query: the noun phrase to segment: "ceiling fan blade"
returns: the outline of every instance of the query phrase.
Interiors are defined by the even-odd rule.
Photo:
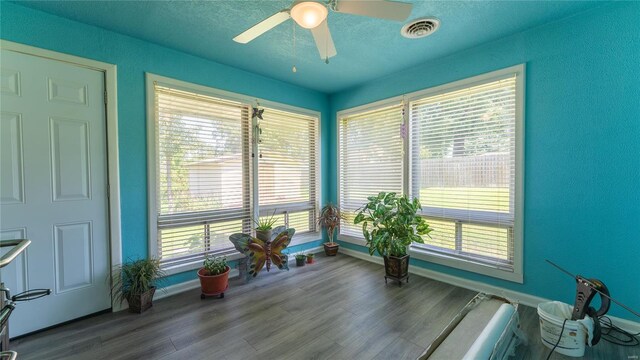
[[[345,13],[365,16],[398,21],[403,21],[407,19],[411,13],[413,4],[407,3],[379,0],[338,0],[337,2],[335,11]]]
[[[290,14],[288,8],[273,15],[262,21],[240,34],[233,38],[233,40],[239,43],[245,44],[251,41],[266,32],[290,18]]]
[[[320,55],[321,59],[327,59],[332,57],[337,54],[332,38],[331,34],[328,27],[326,18],[320,25],[312,29],[311,30],[314,39]]]

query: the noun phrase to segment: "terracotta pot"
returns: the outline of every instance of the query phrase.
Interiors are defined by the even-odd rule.
[[[198,276],[200,280],[202,294],[209,296],[219,295],[223,293],[227,289],[228,285],[228,278],[230,270],[228,265],[225,272],[221,274],[217,275],[207,275],[206,269],[202,268],[198,271]]]
[[[153,306],[152,301],[155,292],[157,287],[151,287],[149,290],[141,294],[133,294],[128,296],[127,299],[129,306],[129,311],[135,313],[141,313],[145,311]]]
[[[338,252],[339,248],[339,244],[338,244],[334,242],[332,243],[328,242],[323,244],[324,246],[325,255],[328,256],[336,256]]]
[[[314,257],[306,257],[306,260],[307,264],[313,264],[314,262]]]

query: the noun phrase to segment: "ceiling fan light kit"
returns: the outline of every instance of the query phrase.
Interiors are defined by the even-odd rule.
[[[303,2],[298,2],[291,8],[290,13],[291,16],[297,24],[306,29],[312,29],[318,26],[327,18],[328,12],[327,8],[323,5],[319,3],[311,1],[301,1]]]
[[[287,20],[291,18],[299,25],[311,31],[321,59],[328,63],[328,59],[337,54],[327,22],[327,18],[329,9],[337,13],[343,13],[377,18],[395,21],[405,21],[411,13],[413,4],[384,0],[366,1],[329,0],[325,3],[317,1],[296,0],[290,9],[284,9],[253,26],[237,36],[233,40],[239,43],[245,44],[249,42]]]

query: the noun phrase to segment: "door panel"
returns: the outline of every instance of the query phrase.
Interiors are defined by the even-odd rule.
[[[26,237],[32,241],[27,253],[0,271],[0,279],[15,293],[31,288],[51,288],[52,295],[33,301],[19,303],[10,318],[10,335],[13,337],[109,308],[111,303],[108,281],[110,264],[109,253],[106,154],[106,130],[104,96],[104,73],[66,63],[10,51],[2,50],[0,89],[2,108],[0,142],[2,164],[0,182],[0,233],[3,239]]]
[[[52,181],[53,201],[78,200],[85,200],[89,199],[90,189],[89,152],[90,142],[88,121],[54,118],[50,118],[51,146]]]
[[[54,225],[55,266],[56,282],[56,293],[61,293],[89,286],[93,284],[92,243],[91,222],[82,222],[82,223],[58,225]]]
[[[0,203],[4,204],[23,203],[24,201],[23,163],[22,130],[22,122],[20,114],[1,111],[0,116],[0,158],[3,165],[0,177]]]

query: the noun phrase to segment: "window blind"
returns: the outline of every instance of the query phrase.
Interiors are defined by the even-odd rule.
[[[509,268],[513,263],[513,236],[515,193],[515,163],[516,75],[478,84],[461,89],[422,98],[410,102],[411,194],[420,199],[424,214],[434,230],[431,234],[432,238],[425,237],[426,247],[446,254]]]
[[[249,106],[240,103],[157,85],[155,87],[157,207],[158,242],[158,256],[164,264],[175,264],[200,258],[206,253],[231,248],[232,244],[227,240],[230,234],[238,232],[249,232],[251,227],[251,194],[250,127]]]
[[[346,218],[340,228],[340,234],[362,238],[362,227],[353,224],[355,217],[356,210],[366,203],[369,196],[376,195],[381,191],[403,193],[403,143],[401,134],[402,116],[402,105],[398,104],[346,116],[339,119],[339,196],[340,206]]]
[[[315,221],[317,208],[318,174],[318,117],[300,114],[269,108],[265,108],[260,125],[261,132],[259,146],[258,174],[260,215],[267,216],[275,213],[278,217],[280,224],[295,227],[297,234],[316,230]]]

